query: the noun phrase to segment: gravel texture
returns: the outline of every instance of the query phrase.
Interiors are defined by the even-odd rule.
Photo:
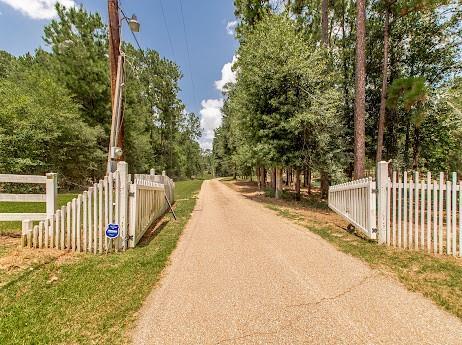
[[[183,234],[160,283],[145,301],[132,336],[133,344],[362,344],[462,344],[462,322],[420,295],[409,291],[393,279],[373,270],[358,260],[340,252],[316,235],[276,215],[271,211],[237,193],[216,180],[204,182],[192,217]]]

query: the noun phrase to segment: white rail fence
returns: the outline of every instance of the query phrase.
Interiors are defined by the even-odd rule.
[[[328,206],[333,210],[344,218],[356,228],[361,230],[368,238],[376,239],[376,208],[375,187],[375,182],[370,178],[366,178],[330,187],[328,197]]]
[[[32,219],[23,220],[22,245],[37,248],[51,248],[81,252],[101,253],[124,250],[135,246],[149,226],[167,210],[166,188],[171,195],[174,191],[174,183],[166,176],[149,177],[161,180],[165,183],[155,183],[143,178],[136,178],[132,184],[126,162],[118,162],[117,171],[109,174],[104,178],[51,215],[40,221],[38,225],[33,225]],[[114,239],[106,237],[106,230],[111,223],[119,228],[119,235]]]
[[[46,203],[46,213],[0,213],[0,221],[21,221],[26,219],[35,220],[44,220],[48,217],[54,214],[57,207],[57,175],[53,173],[49,173],[44,176],[26,175],[0,174],[0,183],[31,184],[45,184],[45,194],[20,194],[0,193],[0,202],[41,202]]]
[[[369,211],[362,211],[370,205],[371,201],[358,196],[354,186],[363,182],[355,181],[345,184],[331,187],[329,194],[329,205],[333,210],[364,231],[361,227],[363,223],[358,222],[358,213],[360,219],[365,216],[361,212],[370,212],[366,217],[376,219],[378,239],[379,243],[384,243],[391,246],[407,249],[419,250],[434,254],[442,254],[462,257],[462,181],[457,180],[457,173],[452,173],[446,181],[444,173],[439,173],[438,179],[434,179],[429,172],[422,178],[418,171],[411,174],[405,172],[401,174],[393,170],[390,178],[388,174],[388,163],[380,162],[377,167],[377,182],[371,182],[374,186],[370,197],[377,206],[376,213],[371,206]],[[359,213],[350,210],[361,210]]]

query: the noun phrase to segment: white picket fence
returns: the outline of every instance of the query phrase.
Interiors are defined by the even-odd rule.
[[[389,178],[388,173],[388,162],[380,162],[377,167],[377,177],[376,182],[370,182],[374,187],[370,187],[369,200],[358,196],[354,186],[364,184],[363,180],[355,181],[345,184],[331,187],[329,194],[329,207],[365,232],[359,219],[364,218],[364,212],[369,214],[365,217],[376,219],[378,239],[380,243],[385,243],[391,246],[408,249],[420,250],[435,254],[444,254],[462,257],[462,181],[458,181],[456,173],[452,173],[450,180],[445,180],[445,174],[440,172],[438,180],[433,179],[430,172],[422,179],[419,172],[398,174],[395,170]],[[372,208],[371,203],[378,205],[376,209]],[[359,208],[359,212],[350,211]]]
[[[118,162],[117,171],[110,173],[103,179],[78,196],[37,225],[33,225],[32,220],[23,220],[22,246],[37,248],[51,248],[81,252],[101,253],[124,250],[130,247],[134,247],[150,225],[167,210],[165,196],[166,192],[173,194],[174,184],[167,176],[155,177],[166,181],[165,185],[138,178],[132,184],[126,162]],[[105,232],[109,224],[118,224],[120,235],[114,239],[107,238]]]
[[[0,193],[0,202],[41,202],[46,203],[46,213],[0,213],[0,221],[21,221],[25,219],[36,220],[44,220],[55,213],[57,206],[57,175],[54,173],[48,173],[46,176],[26,175],[0,174],[0,183],[29,184],[45,184],[45,194],[22,194]]]
[[[334,211],[343,217],[356,228],[362,231],[368,238],[376,239],[376,211],[375,182],[370,178],[362,179],[329,187],[328,202],[328,206]]]

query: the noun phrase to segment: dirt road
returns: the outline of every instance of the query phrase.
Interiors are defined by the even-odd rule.
[[[133,344],[400,344],[462,344],[462,323],[421,296],[410,292],[394,280],[373,270],[358,260],[342,253],[317,236],[275,215],[260,205],[243,197],[216,180],[204,182],[193,216],[183,235],[160,284],[150,295],[141,311],[133,337]]]

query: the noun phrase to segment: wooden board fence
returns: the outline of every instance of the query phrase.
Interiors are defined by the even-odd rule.
[[[46,213],[0,213],[0,221],[13,221],[36,220],[44,220],[54,214],[57,208],[57,173],[48,173],[44,176],[26,175],[0,174],[0,183],[31,184],[45,184],[45,194],[22,194],[0,193],[0,202],[42,202],[46,203]]]

